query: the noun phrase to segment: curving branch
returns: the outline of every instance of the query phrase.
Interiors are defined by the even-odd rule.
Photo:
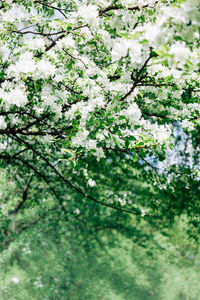
[[[27,142],[15,135],[15,137],[10,136],[12,137],[11,138],[18,140],[18,142],[23,143],[37,155],[53,170],[55,174],[57,174],[62,181],[66,184],[73,190],[78,193],[90,200],[99,204],[106,207],[130,214],[137,215],[143,217],[140,210],[136,208],[133,208],[134,210],[123,209],[117,206],[112,205],[101,201],[84,192],[79,188],[74,185],[59,172],[56,167],[51,164],[46,157],[45,157],[37,150],[31,145]],[[46,183],[50,184],[52,182],[48,179],[39,171],[29,163],[25,161],[22,158],[18,157],[16,158],[25,164],[25,165],[31,169],[39,176],[44,179]],[[147,217],[154,218],[159,218],[159,216],[155,215],[150,215],[146,214],[145,216]],[[53,188],[53,192],[55,195],[55,191]]]

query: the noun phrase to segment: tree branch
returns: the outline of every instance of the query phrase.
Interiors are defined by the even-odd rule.
[[[47,159],[29,144],[28,143],[17,136],[15,136],[19,142],[25,143],[27,147],[28,147],[35,153],[44,161],[45,161],[50,168],[68,185],[71,189],[85,197],[92,201],[104,206],[123,212],[136,215],[142,216],[142,214],[140,210],[136,208],[134,208],[134,210],[123,209],[117,206],[114,206],[110,204],[103,202],[85,193],[79,188],[74,185],[61,174]],[[41,175],[39,171],[36,170],[33,166],[26,162],[24,163],[31,168],[33,170],[40,176],[47,182],[47,179],[43,176],[45,175]],[[155,217],[157,218],[159,216],[153,215],[149,215],[149,217]],[[24,161],[20,158],[16,158],[18,159],[22,161]],[[49,183],[50,183],[49,179],[48,182]]]
[[[135,11],[140,10],[146,8],[153,8],[156,6],[151,7],[148,3],[147,5],[143,5],[142,7],[137,6],[126,8],[125,8],[121,5],[122,6],[112,5],[108,6],[108,7],[103,9],[99,11],[99,16],[101,16],[107,12],[111,11],[112,10],[126,9],[130,11]],[[156,4],[160,1],[156,1],[155,4]]]
[[[22,197],[22,201],[21,201],[15,206],[14,210],[11,211],[10,214],[16,214],[21,208],[26,201],[28,197],[26,196],[28,196],[28,192],[33,178],[33,176],[31,176],[23,192]]]

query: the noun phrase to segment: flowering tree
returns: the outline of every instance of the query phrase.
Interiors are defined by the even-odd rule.
[[[98,203],[121,210],[126,201],[117,196],[118,204],[104,200],[108,197],[103,194],[102,199],[91,196],[90,191],[97,184],[88,172],[88,163],[93,159],[105,164],[110,156],[122,153],[136,160],[138,155],[142,159],[147,155],[163,155],[168,147],[174,145],[171,137],[172,123],[178,120],[187,131],[192,132],[199,125],[199,56],[199,31],[200,13],[198,9],[199,0],[181,1],[132,0],[110,1],[72,1],[54,0],[48,1],[9,0],[0,2],[0,39],[1,43],[0,56],[1,69],[0,78],[0,98],[1,102],[0,117],[1,151],[2,166],[10,164],[17,174],[25,174],[27,191],[34,175],[45,182],[64,210],[63,201],[58,195],[58,181],[76,193]],[[142,211],[136,208],[131,210],[123,208],[123,210],[141,215]]]
[[[111,282],[121,291],[123,299],[134,297],[137,286],[135,277],[139,278],[140,298],[149,298],[151,291],[160,299],[157,281],[149,291],[147,278],[155,277],[155,269],[150,273],[140,248],[138,262],[142,272],[135,276],[138,268],[128,269],[133,256],[137,259],[137,253],[131,251],[130,259],[121,259],[122,248],[105,260],[101,248],[110,249],[112,245],[126,245],[121,237],[128,239],[127,244],[129,248],[131,239],[137,247],[144,246],[152,254],[159,240],[163,249],[161,231],[174,216],[185,214],[193,225],[188,230],[195,238],[199,233],[199,182],[192,169],[199,164],[200,84],[200,38],[200,21],[199,0],[87,0],[83,1],[49,0],[1,0],[0,5],[0,171],[0,270],[0,284],[3,288],[0,292],[0,298],[11,299],[41,298],[48,299],[93,299],[97,296],[111,298],[104,288]],[[181,162],[160,173],[150,159],[156,156],[158,161],[163,159],[167,150],[175,145],[180,151]],[[173,136],[177,139],[178,133],[172,134],[175,123],[187,133],[188,143],[174,143]],[[168,257],[177,261],[178,247],[172,247],[166,242],[165,248],[170,250]],[[186,285],[175,288],[174,297],[180,292],[195,297],[200,293],[184,291]],[[181,263],[188,258],[188,247],[184,249],[181,241],[180,250]],[[119,269],[114,268],[113,259],[121,266],[119,280],[115,276]],[[16,262],[23,274],[16,268],[16,273],[12,274]],[[158,278],[162,282],[159,265]],[[14,267],[6,270],[9,263]],[[158,258],[155,250],[156,267]],[[128,279],[134,272],[134,279]],[[160,230],[157,238],[156,227]],[[144,286],[140,281],[145,278]],[[188,152],[192,152],[191,160]]]

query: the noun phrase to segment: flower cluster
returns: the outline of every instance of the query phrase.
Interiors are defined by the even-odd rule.
[[[109,1],[100,1],[96,2],[88,0],[79,5],[53,0],[50,4],[34,1],[30,3],[24,0],[16,3],[12,1],[3,2],[3,8],[0,12],[0,21],[1,47],[0,58],[3,69],[0,81],[0,96],[1,102],[0,125],[3,134],[14,132],[26,136],[27,142],[31,142],[34,134],[41,144],[54,144],[56,135],[64,143],[60,146],[67,148],[75,158],[81,155],[93,155],[98,159],[105,157],[105,150],[149,148],[163,149],[168,146],[171,132],[170,122],[179,119],[187,130],[192,130],[198,125],[199,113],[199,97],[198,92],[199,70],[198,59],[200,55],[198,36],[199,16],[198,1],[182,1],[172,5],[170,1],[140,0],[117,1],[115,4]],[[88,185],[94,186],[93,180],[89,178]]]

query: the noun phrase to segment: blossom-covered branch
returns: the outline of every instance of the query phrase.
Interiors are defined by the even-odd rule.
[[[17,149],[21,155],[14,157],[22,160],[31,167],[30,152],[41,159],[36,170],[47,167],[59,177],[63,173],[59,171],[60,160],[65,162],[67,168],[71,168],[71,172],[84,159],[92,157],[98,161],[106,161],[110,154],[109,149],[115,153],[142,150],[144,156],[149,153],[164,154],[168,147],[173,145],[172,130],[172,121],[179,121],[185,131],[192,132],[199,124],[199,114],[200,110],[199,95],[199,15],[197,1],[183,1],[175,6],[169,1],[141,0],[129,0],[98,2],[89,0],[79,5],[75,2],[68,2],[60,0],[46,1],[10,1],[1,2],[0,19],[0,37],[1,41],[0,62],[2,69],[0,73],[0,122],[1,158],[12,157]],[[86,195],[82,187],[77,187],[66,179],[61,179],[79,194]],[[95,182],[86,178],[92,187]],[[24,147],[30,150],[23,151]]]

